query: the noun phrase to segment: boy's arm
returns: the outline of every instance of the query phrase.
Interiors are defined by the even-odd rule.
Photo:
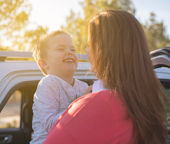
[[[93,85],[90,85],[88,88],[83,91],[82,96],[88,94],[92,92]]]
[[[52,81],[51,83],[47,82],[42,82],[38,87],[34,97],[34,104],[38,113],[38,118],[40,122],[40,127],[42,132],[46,131],[48,133],[49,131],[58,119],[60,116],[64,111],[63,109],[63,111],[59,113],[59,100],[60,102],[59,95],[59,91],[58,87],[52,84]]]

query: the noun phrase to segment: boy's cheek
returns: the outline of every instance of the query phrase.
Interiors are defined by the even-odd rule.
[[[78,66],[78,60],[77,58],[76,65],[76,69]]]
[[[76,53],[75,60],[77,64],[78,62],[78,55]]]

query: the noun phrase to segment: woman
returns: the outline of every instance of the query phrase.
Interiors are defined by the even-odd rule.
[[[166,115],[166,111],[164,107],[164,103],[168,108],[168,100],[160,83],[155,76],[151,62],[146,38],[140,23],[128,12],[116,10],[107,10],[98,14],[89,22],[88,33],[88,39],[89,47],[86,49],[92,66],[92,70],[97,77],[99,79],[106,90],[102,90],[85,96],[73,102],[52,128],[44,144],[50,143],[73,144],[132,144],[132,143],[139,144],[165,144],[167,140],[167,129],[165,124],[167,124]]]

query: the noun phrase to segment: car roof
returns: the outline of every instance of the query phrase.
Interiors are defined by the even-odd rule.
[[[6,58],[19,58],[17,57],[24,58],[33,58],[32,53],[33,52],[23,52],[5,51],[0,51],[0,65],[1,69],[0,80],[0,86],[2,85],[2,81],[6,79],[11,75],[15,75],[17,73],[26,73],[24,72],[31,73],[35,73],[39,74],[39,76],[43,77],[43,75],[38,66],[36,62],[34,61],[5,61]],[[90,63],[88,62],[78,62],[78,66],[76,72],[79,71],[90,71],[91,67]],[[87,61],[87,55],[83,54],[78,54],[79,60],[82,60]]]

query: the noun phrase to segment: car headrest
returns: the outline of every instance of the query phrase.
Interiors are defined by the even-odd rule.
[[[152,56],[151,60],[154,67],[155,68],[163,67],[167,67],[170,68],[170,47],[164,47],[159,49],[158,49],[151,52],[150,51],[151,58]]]
[[[170,68],[170,58],[165,55],[161,55],[159,56],[158,56],[151,58],[152,63],[155,69],[156,68],[162,67],[166,67]]]
[[[170,47],[162,47],[164,48],[157,49],[151,52],[150,53],[151,57],[155,57],[161,55],[165,55],[169,57],[170,59]]]

